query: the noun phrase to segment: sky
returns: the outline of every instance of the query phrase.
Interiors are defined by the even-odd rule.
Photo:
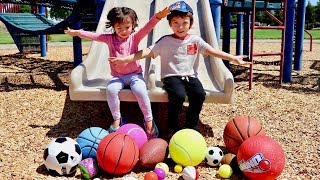
[[[309,1],[311,1],[309,2],[313,5],[316,5],[319,0],[311,0],[307,0],[307,5]]]

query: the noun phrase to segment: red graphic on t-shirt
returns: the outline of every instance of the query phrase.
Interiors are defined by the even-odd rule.
[[[188,55],[192,55],[196,54],[197,50],[197,44],[192,43],[192,44],[187,45],[187,53]]]

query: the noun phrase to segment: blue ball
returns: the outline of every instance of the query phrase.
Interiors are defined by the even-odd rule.
[[[98,146],[98,145],[100,142],[105,136],[109,134],[110,133],[106,130],[99,127],[90,127],[81,132],[76,141],[80,146],[82,153],[82,159],[91,158],[96,159],[96,154]]]

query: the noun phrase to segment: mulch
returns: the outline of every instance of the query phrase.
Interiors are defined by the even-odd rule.
[[[49,49],[47,57],[42,58],[37,54],[17,54],[17,50],[0,50],[0,153],[0,179],[66,179],[66,177],[50,177],[43,164],[43,152],[45,147],[52,139],[62,136],[66,136],[76,139],[80,132],[89,127],[98,126],[107,129],[112,121],[111,114],[105,102],[79,102],[71,101],[68,94],[69,75],[73,67],[73,60],[72,47],[53,47]],[[232,66],[231,70],[234,74],[236,86],[236,100],[234,104],[204,104],[201,114],[201,120],[198,130],[205,138],[208,145],[213,146],[217,145],[224,146],[223,137],[223,131],[226,124],[230,119],[240,115],[249,115],[260,121],[267,135],[280,143],[286,155],[286,165],[279,179],[320,179],[320,109],[320,44],[313,44],[313,52],[303,51],[303,67],[301,71],[292,70],[292,83],[279,84],[279,57],[259,58],[255,59],[254,68],[253,89],[248,91],[248,69]],[[130,103],[122,102],[121,107],[123,114],[129,122],[140,123],[141,115],[137,103]],[[217,175],[217,168],[209,167],[202,163],[198,167],[202,179],[220,179]],[[257,43],[257,48],[261,52],[279,51],[279,43]],[[166,120],[165,113],[165,104],[157,104],[158,112],[157,124],[162,124]],[[134,176],[141,179],[148,170],[137,166],[131,173],[124,176]],[[181,175],[171,171],[166,179],[181,179]],[[100,174],[99,179],[121,179],[121,177],[112,177],[105,174]],[[82,179],[79,169],[76,174],[68,179]],[[90,46],[83,46],[84,58]],[[241,179],[238,175],[233,175],[231,179]],[[180,120],[183,121],[185,114],[185,109]],[[308,43],[304,48],[308,50]],[[163,131],[165,126],[160,125]]]

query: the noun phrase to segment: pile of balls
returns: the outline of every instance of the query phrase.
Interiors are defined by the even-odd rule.
[[[76,172],[78,166],[85,180],[95,177],[100,170],[108,174],[118,176],[128,174],[138,164],[147,169],[152,169],[152,171],[145,173],[144,180],[161,180],[165,179],[170,171],[168,166],[165,162],[169,157],[175,163],[174,172],[181,173],[183,180],[194,180],[199,179],[200,175],[197,169],[198,165],[204,162],[211,167],[217,168],[217,173],[220,178],[229,178],[236,173],[240,173],[250,179],[276,179],[281,173],[284,168],[285,162],[285,155],[279,143],[264,134],[264,130],[258,120],[248,116],[238,116],[227,123],[223,133],[223,137],[225,145],[225,149],[215,146],[208,146],[203,136],[195,130],[191,129],[183,129],[175,133],[168,143],[164,140],[160,138],[155,138],[148,141],[145,131],[139,126],[135,124],[126,124],[122,126],[115,132],[109,134],[108,131],[98,127],[91,127],[80,133],[76,140],[66,137],[61,137],[57,138],[48,144],[44,153],[45,165],[49,172],[60,175],[69,175]]]

